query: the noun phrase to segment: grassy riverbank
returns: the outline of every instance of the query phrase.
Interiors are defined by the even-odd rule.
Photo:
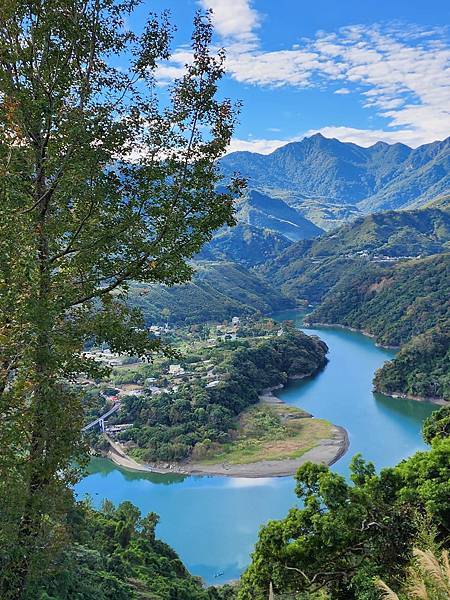
[[[220,445],[215,453],[213,449],[208,456],[199,463],[208,465],[225,462],[232,465],[253,463],[265,460],[279,460],[299,458],[318,444],[323,439],[330,438],[332,425],[327,421],[320,419],[312,419],[309,414],[302,410],[285,404],[270,404],[262,403],[244,410],[239,419],[239,425],[234,439],[228,443]]]

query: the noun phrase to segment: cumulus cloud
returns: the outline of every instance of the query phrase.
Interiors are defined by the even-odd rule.
[[[249,0],[199,0],[200,5],[207,10],[213,10],[212,19],[215,29],[219,35],[235,44],[239,43],[241,50],[248,50],[258,44],[258,39],[255,31],[260,25],[260,16],[258,12],[253,9]]]
[[[238,151],[245,151],[254,152],[262,154],[269,154],[279,147],[284,145],[290,141],[294,141],[295,140],[267,139],[256,139],[246,140],[238,138],[233,138],[227,150],[227,153]]]
[[[351,25],[334,32],[317,32],[315,37],[303,39],[301,43],[282,50],[264,51],[257,34],[261,19],[249,0],[198,0],[201,5],[214,11],[213,17],[217,32],[227,47],[227,70],[230,76],[238,82],[272,88],[287,86],[299,88],[320,87],[340,95],[359,93],[364,106],[386,120],[386,130],[355,130],[346,122],[322,129],[352,140],[366,140],[365,144],[376,137],[386,141],[402,141],[414,146],[450,136],[450,46],[445,28],[425,29],[415,25],[398,24],[365,26]],[[188,57],[182,49],[175,53],[171,62],[162,68],[163,79],[167,80],[180,75]],[[265,149],[273,147],[277,140],[234,141],[242,147],[250,144]]]
[[[373,109],[388,122],[386,131],[374,132],[386,139],[400,139],[416,145],[428,142],[450,135],[450,47],[437,37],[442,31],[422,32],[415,27],[402,33],[375,25],[369,28],[354,26],[345,28],[336,33],[319,35],[314,39],[305,40],[301,49],[271,52],[257,51],[236,56],[231,49],[228,67],[231,76],[238,81],[263,86],[325,87],[337,83],[345,84],[334,93],[345,94],[350,93],[349,85],[365,96],[364,106]]]

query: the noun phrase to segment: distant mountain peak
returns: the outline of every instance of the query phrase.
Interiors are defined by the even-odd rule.
[[[386,210],[420,206],[450,190],[450,138],[421,146],[415,149],[400,143],[391,144],[381,140],[369,147],[363,147],[356,144],[325,137],[322,133],[318,132],[313,135],[280,147],[268,155],[249,153],[231,153],[221,160],[220,164],[226,178],[237,171],[248,180],[250,188],[263,189],[270,196],[284,197],[290,205],[289,197],[296,199],[293,205],[303,213],[311,214],[311,203],[317,200],[319,222],[325,206],[353,207],[354,211],[366,213]],[[304,201],[306,210],[302,210]]]

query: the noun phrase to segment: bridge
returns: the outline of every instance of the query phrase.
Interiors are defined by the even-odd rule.
[[[82,429],[83,432],[87,431],[98,425],[103,432],[105,428],[104,422],[110,415],[118,411],[122,403],[118,402],[112,406],[112,408],[102,415],[87,425]]]

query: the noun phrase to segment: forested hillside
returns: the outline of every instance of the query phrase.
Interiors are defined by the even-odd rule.
[[[374,381],[375,386],[378,391],[388,394],[403,394],[415,397],[440,398],[450,400],[450,332],[448,328],[434,327],[422,334],[412,338],[410,342],[404,345],[394,360],[387,363],[377,372]]]
[[[450,357],[449,353],[450,339],[450,254],[442,254],[420,259],[408,261],[389,268],[380,267],[348,271],[325,297],[322,303],[308,318],[310,322],[337,323],[368,332],[381,344],[401,346],[401,350],[395,359],[384,366],[375,377],[376,390],[391,394],[450,399]]]
[[[174,550],[155,537],[155,528],[160,518],[152,512],[142,517],[138,508],[127,501],[120,504],[117,508],[109,501],[104,501],[101,511],[94,511],[88,503],[77,503],[71,509],[67,518],[67,526],[71,544],[58,557],[58,564],[44,576],[29,598],[46,600],[127,600],[143,598],[150,600],[166,600],[170,598],[184,600],[214,600],[235,598],[229,586],[205,589],[201,580],[189,573]]]
[[[281,193],[292,194],[292,205],[302,210],[302,195],[305,201],[305,209],[311,211],[310,206],[316,201],[318,205],[350,205],[353,211],[369,212],[410,207],[418,207],[448,190],[450,186],[450,139],[439,141],[413,149],[401,143],[391,144],[379,142],[367,148],[351,143],[345,143],[316,134],[299,142],[290,143],[267,155],[244,152],[236,152],[228,155],[221,160],[221,167],[226,176],[238,171],[247,178],[250,186],[272,195]]]
[[[213,239],[204,247],[198,256],[198,259],[218,261],[230,261],[242,264],[247,267],[252,267],[256,265],[263,264],[279,255],[292,244],[284,235],[268,229],[262,229],[255,226],[242,223],[239,223],[232,228],[228,227],[222,229],[214,235]]]
[[[414,395],[448,397],[449,393],[445,365],[450,317],[450,217],[447,197],[443,196],[432,202],[428,208],[409,211],[390,211],[361,218],[315,240],[306,240],[293,244],[275,259],[260,267],[260,272],[269,280],[278,285],[283,293],[298,302],[314,303],[318,305],[308,318],[309,322],[334,323],[366,331],[375,337],[378,343],[404,347],[398,358],[381,370],[376,379],[376,388],[385,392]],[[434,353],[429,347],[436,344]]]
[[[299,240],[315,238],[322,234],[323,230],[304,217],[299,211],[289,205],[280,198],[271,197],[253,190],[248,190],[235,204],[235,217],[238,224],[233,227],[225,227],[215,233],[211,241],[205,245],[198,257],[203,259],[226,260],[236,261],[246,266],[252,266],[263,263],[276,257],[292,243]]]
[[[196,262],[195,267],[195,276],[189,284],[171,286],[139,284],[131,283],[129,301],[133,306],[141,308],[147,323],[160,323],[168,321],[172,324],[197,323],[208,321],[222,321],[233,316],[250,315],[259,312],[267,314],[291,306],[293,302],[257,275],[250,272],[243,267],[229,262]]]
[[[382,272],[388,263],[378,262],[384,258],[397,258],[405,256],[423,256],[445,252],[450,248],[450,213],[437,207],[412,211],[390,211],[361,218],[315,240],[304,241],[293,244],[274,260],[261,267],[261,272],[271,281],[281,286],[282,291],[292,298],[305,299],[311,302],[320,302],[324,296],[345,274],[359,271]]]
[[[433,327],[450,322],[450,254],[443,254],[422,259],[406,261],[393,267],[380,267],[364,270],[354,270],[346,274],[332,289],[320,305],[308,318],[310,322],[338,323],[369,332],[381,344],[398,346]]]
[[[295,241],[303,239],[311,239],[319,236],[324,231],[308,220],[296,209],[292,207],[282,199],[263,194],[255,190],[251,190],[236,204],[236,217],[238,221],[264,229],[268,229],[277,232],[290,240]]]

